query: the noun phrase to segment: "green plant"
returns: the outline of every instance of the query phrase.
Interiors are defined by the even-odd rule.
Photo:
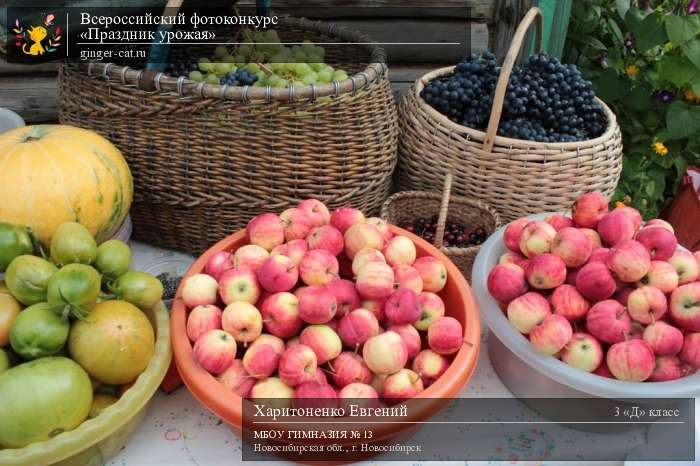
[[[700,165],[700,22],[698,0],[652,1],[613,0],[585,0],[574,2],[564,61],[577,64],[585,76],[593,82],[598,96],[611,106],[617,115],[623,133],[624,155],[623,173],[614,200],[633,205],[647,217],[657,216],[674,195],[688,165]]]

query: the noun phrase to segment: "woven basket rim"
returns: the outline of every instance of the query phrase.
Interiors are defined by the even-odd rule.
[[[386,199],[382,206],[380,214],[383,219],[387,219],[388,215],[388,211],[392,203],[398,200],[414,197],[418,197],[426,199],[434,199],[438,201],[442,201],[442,194],[428,191],[411,190],[400,191],[393,194]],[[464,196],[450,194],[450,206],[454,203],[463,204],[467,204],[488,213],[494,221],[494,231],[503,225],[497,210],[487,203],[478,199],[474,199]],[[441,245],[440,250],[449,255],[466,255],[478,252],[481,244],[469,246],[465,248]]]
[[[603,144],[612,138],[617,128],[617,119],[615,114],[600,98],[594,97],[602,107],[608,120],[606,131],[596,138],[582,141],[571,142],[548,143],[522,139],[510,138],[496,135],[494,145],[501,147],[526,147],[530,149],[559,150],[567,150],[591,147]],[[416,98],[421,109],[441,124],[459,134],[465,134],[472,139],[482,142],[486,137],[486,132],[455,123],[447,117],[430,106],[420,95],[426,83],[436,78],[452,73],[457,66],[449,66],[430,71],[416,80],[409,94]]]
[[[321,97],[337,97],[348,94],[354,96],[357,91],[383,79],[387,79],[388,71],[386,53],[384,49],[368,35],[344,26],[337,26],[335,23],[284,16],[279,19],[278,25],[288,28],[306,30],[352,42],[367,50],[369,54],[369,62],[363,70],[341,81],[336,81],[316,85],[294,86],[282,88],[243,86],[234,86],[196,82],[183,77],[171,77],[162,72],[151,70],[137,69],[112,63],[95,62],[79,63],[76,68],[86,72],[91,77],[100,77],[106,80],[116,80],[125,85],[130,85],[146,91],[173,92],[182,97],[191,97],[210,98],[246,102],[255,101],[278,102],[313,101]]]
[[[417,197],[428,198],[442,200],[442,194],[430,191],[412,190],[406,190],[404,191],[400,191],[393,194],[387,198],[383,205],[389,206],[393,200],[404,198]],[[497,218],[498,216],[496,211],[490,204],[478,199],[473,199],[467,196],[450,194],[450,206],[454,202],[474,205],[483,210],[486,210]]]

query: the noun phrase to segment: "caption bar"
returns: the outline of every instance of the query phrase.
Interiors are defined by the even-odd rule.
[[[101,61],[124,65],[143,65],[147,63],[168,63],[169,56],[187,56],[195,60],[212,55],[216,47],[226,47],[235,56],[237,47],[258,47],[261,60],[267,63],[284,63],[274,54],[265,55],[265,48],[282,45],[292,47],[311,43],[324,47],[326,56],[347,64],[364,64],[380,56],[372,53],[375,47],[382,47],[381,61],[393,56],[400,61],[456,62],[471,50],[470,10],[466,8],[428,7],[413,6],[409,8],[397,6],[383,8],[382,15],[388,18],[378,29],[375,14],[367,9],[348,7],[306,7],[301,4],[295,7],[263,14],[251,6],[191,7],[172,9],[137,7],[39,7],[11,6],[7,8],[7,57],[10,62],[30,64],[59,60],[80,62]],[[161,44],[168,47],[161,52],[153,54],[154,46]],[[272,42],[263,33],[273,31],[277,34]],[[433,19],[427,21],[414,21],[416,17]],[[302,17],[309,18],[303,24],[298,21]],[[324,22],[317,25],[316,19]]]
[[[695,399],[645,399],[623,400],[588,399],[422,399],[416,398],[394,406],[379,405],[376,400],[353,400],[303,399],[294,401],[278,399],[243,401],[243,461],[267,461],[281,458],[297,461],[354,461],[372,458],[387,461],[509,461],[515,459],[522,461],[619,461],[623,460],[650,461],[694,461]]]

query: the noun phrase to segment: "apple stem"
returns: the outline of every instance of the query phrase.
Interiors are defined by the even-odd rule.
[[[651,325],[655,325],[655,316],[653,312],[651,311],[649,311],[649,313],[651,320]]]
[[[330,373],[335,373],[335,370],[331,362],[329,360],[327,363],[330,368],[332,372]]]

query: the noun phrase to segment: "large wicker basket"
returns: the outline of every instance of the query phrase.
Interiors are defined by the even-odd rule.
[[[221,86],[168,77],[161,73],[102,63],[64,65],[60,72],[60,122],[93,129],[110,139],[124,154],[134,175],[135,197],[131,213],[136,237],[160,246],[179,249],[198,254],[263,211],[278,212],[308,197],[317,197],[332,207],[351,205],[371,214],[377,213],[388,193],[397,155],[397,113],[384,62],[384,52],[366,36],[334,25],[301,19],[283,18],[276,28],[283,42],[307,39],[317,42],[353,42],[326,56],[326,63],[348,69],[349,79],[328,84],[283,89]]]
[[[399,109],[400,141],[397,180],[398,187],[403,190],[433,190],[441,187],[445,166],[454,167],[454,190],[456,194],[483,200],[496,208],[505,222],[536,212],[567,210],[580,193],[597,190],[610,196],[614,191],[622,168],[622,146],[620,130],[613,112],[600,100],[608,120],[607,130],[599,138],[573,143],[543,143],[496,136],[509,77],[526,33],[533,20],[537,25],[536,46],[539,51],[541,42],[541,14],[539,9],[533,7],[519,25],[501,69],[490,118],[486,132],[456,124],[427,104],[420,96],[425,82],[453,72],[453,67],[438,69],[420,78],[403,100]]]

